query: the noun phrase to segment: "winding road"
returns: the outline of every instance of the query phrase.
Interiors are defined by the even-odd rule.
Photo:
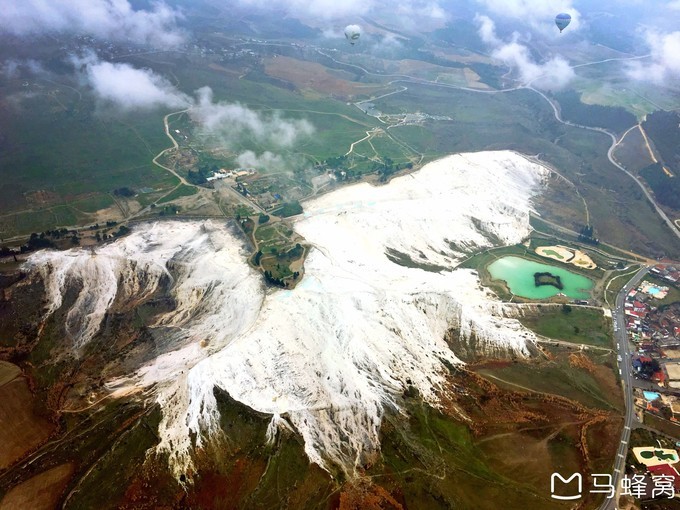
[[[621,488],[621,480],[625,472],[625,462],[628,450],[631,431],[637,424],[634,407],[632,367],[630,360],[629,344],[625,327],[624,304],[627,293],[638,285],[650,269],[650,266],[645,266],[638,271],[619,292],[616,301],[616,306],[612,314],[615,327],[615,338],[620,358],[619,367],[623,387],[625,406],[624,426],[622,432],[613,467],[612,483],[616,489],[615,498],[605,499],[604,503],[600,506],[600,510],[616,510]]]
[[[563,120],[558,107],[547,95],[532,86],[526,87],[542,96],[552,107],[556,120],[565,125],[597,132],[605,134],[611,138],[612,143],[607,153],[609,161],[616,167],[627,175],[636,182],[658,214],[664,221],[675,235],[680,239],[680,230],[676,225],[657,204],[654,198],[641,181],[633,174],[615,160],[613,156],[613,152],[618,145],[619,141],[614,133],[602,128],[586,126]]]
[[[394,77],[395,79],[386,84],[391,85],[400,82],[422,84],[486,94],[504,93],[524,89],[530,90],[538,94],[547,101],[553,110],[554,116],[558,122],[573,127],[601,133],[609,136],[612,142],[607,154],[609,162],[636,182],[658,214],[674,234],[680,239],[680,220],[672,221],[659,206],[652,195],[640,179],[615,160],[613,153],[623,137],[617,139],[616,135],[607,129],[576,124],[562,119],[558,106],[545,94],[531,84],[540,79],[542,75],[532,79],[523,84],[513,87],[495,90],[486,90],[441,83],[401,74],[384,74],[372,72],[358,65],[340,61],[317,48],[316,52],[339,64],[355,68],[369,75],[384,77]],[[651,55],[643,55],[631,57],[611,58],[569,66],[573,69],[616,61],[627,61],[645,59]],[[367,100],[354,103],[359,109],[361,104],[406,91],[408,87],[402,85],[401,89]],[[375,117],[382,122],[381,118]]]

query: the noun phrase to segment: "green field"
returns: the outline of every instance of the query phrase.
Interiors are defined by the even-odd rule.
[[[543,308],[538,315],[527,315],[518,318],[523,325],[540,335],[554,339],[580,344],[611,348],[612,342],[611,320],[603,315],[601,310],[575,306],[567,308],[555,307],[547,310]]]
[[[418,151],[430,157],[457,152],[503,149],[513,149],[530,154],[538,153],[577,185],[588,205],[592,222],[598,237],[615,245],[645,253],[678,253],[680,244],[667,230],[635,183],[612,165],[606,155],[611,141],[606,135],[558,124],[547,102],[535,93],[525,90],[492,95],[413,84],[409,84],[409,90],[375,102],[378,108],[385,113],[402,113],[416,109],[425,113],[451,116],[453,121],[427,122],[422,126],[395,127],[389,131]]]
[[[172,191],[172,192],[158,200],[158,204],[166,203],[182,197],[195,195],[199,190],[195,187],[182,184]]]
[[[548,255],[556,258],[560,260],[564,260],[564,257],[562,256],[557,252],[553,250],[545,250],[543,254]]]
[[[509,389],[516,389],[526,388],[537,392],[553,394],[572,399],[592,407],[619,412],[623,411],[623,400],[620,388],[616,389],[603,386],[602,377],[608,377],[613,381],[612,372],[615,365],[614,355],[610,353],[591,352],[583,354],[595,365],[601,367],[598,372],[593,372],[572,366],[569,357],[570,353],[562,348],[558,348],[552,351],[557,356],[549,361],[539,359],[529,363],[511,363],[500,366],[487,367],[483,365],[474,371],[486,376],[493,376],[492,380],[496,383]]]
[[[344,78],[385,84],[385,92],[407,84],[407,90],[374,101],[377,108],[387,114],[421,113],[452,118],[448,121],[430,119],[418,125],[396,126],[389,130],[389,137],[383,135],[357,145],[346,166],[353,178],[375,171],[375,162],[369,158],[391,159],[396,164],[426,162],[450,153],[485,150],[512,149],[529,154],[539,154],[574,182],[587,203],[596,235],[605,241],[649,255],[680,253],[680,242],[668,232],[635,184],[609,163],[606,156],[610,141],[608,136],[558,124],[548,103],[533,91],[524,89],[492,94],[390,79],[376,74],[366,74],[305,49],[282,43],[273,47],[251,44],[256,51],[268,56],[278,53],[329,65]],[[55,223],[87,223],[97,206],[109,207],[113,205],[105,196],[118,187],[153,188],[161,196],[177,186],[176,178],[149,163],[153,157],[171,144],[163,130],[162,118],[168,110],[134,113],[108,112],[96,106],[86,90],[67,88],[78,84],[65,73],[62,85],[36,81],[28,85],[31,96],[20,101],[20,108],[2,106],[0,129],[8,133],[0,159],[0,177],[5,185],[0,193],[0,231],[6,236],[48,228]],[[130,63],[171,77],[178,88],[190,95],[203,85],[213,88],[215,101],[237,102],[262,113],[279,112],[283,118],[304,118],[315,126],[314,134],[281,151],[302,182],[305,167],[342,155],[371,128],[386,126],[336,94],[303,94],[288,83],[266,76],[254,57],[241,65],[211,54],[164,52],[127,57]],[[225,146],[219,139],[200,139],[185,115],[170,117],[170,128],[182,131],[176,138],[183,147],[195,149],[201,158],[232,164],[236,154],[244,150],[262,152],[273,148],[242,137]],[[593,90],[591,82],[608,75],[614,82],[623,75],[618,62],[579,68],[577,88]],[[376,69],[389,69],[394,63],[358,51],[344,57]],[[209,23],[204,27],[207,42],[218,49],[228,43],[223,34]],[[498,86],[504,69],[477,63],[472,66]],[[425,51],[422,58],[449,67],[444,76],[457,81],[462,64],[441,62]],[[612,53],[600,47],[579,49],[573,57],[586,60]],[[26,92],[20,80],[6,82],[4,94]],[[672,90],[660,92],[662,104],[671,104]],[[408,44],[401,53],[412,57],[420,52]],[[70,204],[77,210],[52,212],[55,206]],[[53,56],[59,52],[44,44],[38,50]],[[207,150],[220,149],[227,159],[212,157]],[[440,35],[446,40],[458,40],[447,28]],[[144,206],[158,197],[139,197]],[[616,119],[616,110],[599,110]],[[643,96],[652,90],[648,87],[634,92]],[[577,104],[573,107],[587,112],[588,107]],[[557,207],[573,207],[572,201]],[[6,216],[21,212],[23,216]]]

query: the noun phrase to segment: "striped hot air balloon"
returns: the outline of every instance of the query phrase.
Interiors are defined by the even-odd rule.
[[[571,16],[567,13],[561,13],[556,16],[555,20],[555,24],[556,24],[560,31],[560,33],[570,24],[571,20]]]
[[[361,34],[361,27],[357,25],[348,25],[345,29],[344,34],[348,41],[353,45],[357,42]]]

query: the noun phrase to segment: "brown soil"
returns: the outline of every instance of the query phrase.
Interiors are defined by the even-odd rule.
[[[477,444],[494,463],[497,469],[507,477],[548,489],[547,481],[554,470],[590,472],[607,472],[615,454],[622,425],[621,417],[613,413],[587,408],[577,402],[557,396],[535,393],[528,394],[503,390],[477,374],[467,373],[476,389],[477,398],[463,400],[463,407],[473,421],[471,428],[478,440]],[[580,366],[592,368],[590,360],[583,361],[580,354],[575,357]]]
[[[26,381],[23,377],[18,377],[0,387],[0,445],[0,469],[8,467],[48,439],[55,426],[45,418],[36,413],[34,396],[32,394]]]
[[[300,89],[310,89],[327,94],[332,94],[347,98],[359,95],[368,95],[382,87],[378,85],[368,85],[354,82],[334,76],[325,66],[317,63],[309,62],[283,56],[275,58],[265,59],[265,72],[269,75],[290,82]]]
[[[56,193],[44,190],[38,190],[36,191],[32,191],[24,194],[26,201],[30,206],[42,207],[48,205],[52,205],[58,203],[60,200],[60,196]]]
[[[594,373],[596,371],[597,367],[587,356],[582,353],[573,353],[569,355],[569,362],[572,367],[579,368],[585,370],[590,373]]]
[[[349,483],[344,486],[340,496],[339,510],[385,510],[389,509],[400,510],[404,508],[391,494],[382,487],[374,484],[366,480],[358,480],[357,482]]]
[[[14,510],[18,509],[45,510],[50,510],[56,508],[60,498],[73,471],[72,464],[63,464],[44,472],[10,489],[0,502],[0,510]]]

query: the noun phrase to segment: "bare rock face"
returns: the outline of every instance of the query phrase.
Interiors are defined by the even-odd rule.
[[[104,334],[112,315],[128,313],[162,295],[171,302],[159,307],[148,324],[147,341],[154,347],[135,357],[131,343],[112,336],[109,349],[126,349],[126,358],[109,371],[104,390],[114,396],[138,392],[161,405],[158,452],[166,453],[178,480],[191,469],[193,451],[220,434],[218,408],[213,389],[218,388],[252,409],[272,416],[268,434],[271,440],[282,427],[302,436],[309,459],[323,468],[350,476],[380,451],[379,432],[386,405],[398,409],[398,396],[411,387],[429,404],[436,406],[446,385],[447,369],[477,354],[530,356],[534,336],[506,313],[493,294],[481,290],[474,271],[453,269],[463,255],[456,247],[483,247],[520,242],[529,232],[530,199],[539,191],[547,170],[511,152],[452,155],[378,189],[362,183],[306,203],[306,214],[294,227],[312,245],[302,282],[293,290],[266,290],[258,273],[247,266],[244,247],[227,225],[217,222],[167,222],[138,226],[131,235],[91,252],[78,249],[62,252],[41,252],[32,256],[25,269],[43,278],[47,299],[43,320],[58,312],[65,314],[65,346],[76,356]],[[435,271],[399,265],[386,256],[391,251],[445,270]]]

